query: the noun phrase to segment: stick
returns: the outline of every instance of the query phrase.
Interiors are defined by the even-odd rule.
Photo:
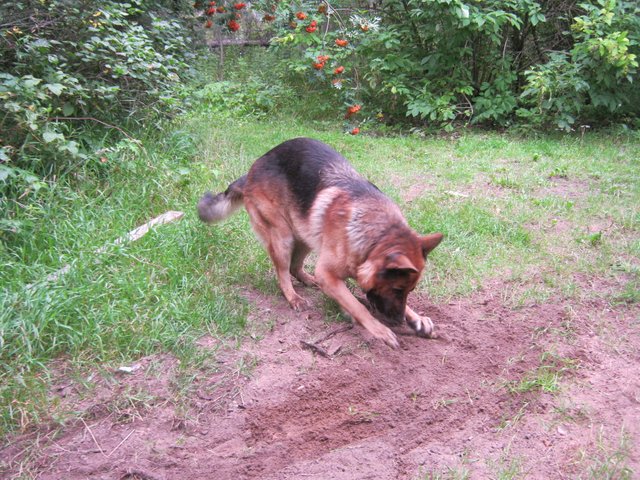
[[[86,423],[82,417],[80,417],[81,420],[85,427],[88,431],[95,444],[103,456],[107,457],[100,445],[97,441],[92,431],[88,425]]]
[[[115,447],[107,456],[107,458],[111,456],[129,437],[135,432],[135,429],[134,429]]]
[[[353,323],[346,325],[344,325],[333,330],[328,333],[315,342],[317,344],[321,343],[327,340],[338,333],[340,333],[349,330],[353,328]]]
[[[128,241],[135,241],[146,235],[153,226],[160,225],[173,222],[180,219],[184,216],[184,212],[176,211],[168,211],[129,232],[129,233],[117,239],[113,243],[113,245],[119,245]],[[97,253],[104,253],[110,246],[106,245],[94,251]]]
[[[455,191],[445,191],[446,194],[457,197],[467,198],[470,196],[467,194]]]
[[[119,245],[128,241],[132,242],[137,240],[147,234],[152,227],[176,221],[180,219],[184,216],[184,212],[176,211],[168,211],[154,218],[148,222],[136,228],[125,235],[115,240],[112,245]],[[71,264],[67,264],[58,270],[50,274],[46,277],[46,281],[49,282],[56,281],[71,270]],[[106,252],[111,245],[106,245],[95,250],[93,252],[99,254]],[[30,284],[25,288],[31,289],[34,284]]]
[[[309,349],[310,350],[326,358],[331,358],[331,357],[325,350],[318,346],[314,344],[304,341],[301,340],[300,342],[303,348]]]

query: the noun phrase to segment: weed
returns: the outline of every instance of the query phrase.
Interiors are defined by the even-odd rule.
[[[113,417],[115,423],[132,423],[137,419],[141,419],[145,412],[149,410],[156,402],[156,398],[144,390],[127,386],[121,393],[106,405],[106,409]]]
[[[605,443],[603,430],[599,432],[597,440],[597,450],[593,456],[583,451],[583,461],[587,458],[591,459],[584,475],[577,477],[582,480],[631,480],[634,476],[634,471],[627,465],[630,453],[632,438],[623,428],[620,434],[620,439],[617,445],[611,446]]]
[[[419,480],[469,480],[471,477],[471,473],[469,469],[463,465],[459,467],[448,467],[443,471],[430,472],[424,473],[420,473]]]
[[[516,190],[521,188],[520,184],[512,178],[508,177],[494,177],[492,176],[490,180],[493,185],[503,188],[512,189]]]
[[[569,178],[568,171],[568,167],[565,165],[560,165],[553,168],[553,170],[548,174],[549,178],[556,178],[567,179]]]
[[[489,459],[487,462],[488,466],[495,472],[495,476],[491,477],[497,480],[512,480],[526,477],[526,472],[524,468],[524,463],[522,458],[511,455],[511,444],[509,443],[504,449],[498,459]]]
[[[520,408],[516,414],[511,417],[507,418],[503,418],[498,425],[497,430],[500,431],[510,428],[515,427],[520,421],[524,416],[529,406],[529,402],[525,402]]]
[[[460,400],[456,399],[457,398],[451,399],[443,398],[433,402],[433,407],[436,411],[437,410],[441,408],[448,408],[449,406],[455,404]]]
[[[533,370],[528,372],[518,381],[505,382],[504,387],[512,394],[522,394],[530,392],[535,392],[554,393],[559,391],[560,387],[559,382],[563,374],[568,371],[576,368],[576,362],[571,359],[561,357],[549,352],[544,352],[540,358],[540,366]]]
[[[640,279],[633,279],[625,284],[623,288],[619,293],[615,294],[612,300],[616,303],[640,303]]]
[[[379,412],[363,410],[358,407],[354,405],[349,405],[347,409],[347,413],[352,417],[353,417],[355,422],[360,423],[371,423],[376,418],[380,416]]]
[[[579,423],[588,421],[589,417],[589,411],[583,406],[577,406],[570,403],[568,404],[562,404],[554,406],[554,411],[559,417],[560,421],[564,422]]]

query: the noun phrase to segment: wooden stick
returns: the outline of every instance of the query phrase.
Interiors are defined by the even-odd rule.
[[[94,250],[94,253],[100,254],[106,252],[112,245],[119,245],[123,243],[136,241],[148,233],[152,227],[176,221],[180,219],[184,216],[184,212],[176,211],[168,211],[154,218],[148,222],[136,228],[125,235],[115,240],[113,244],[109,244]],[[71,264],[67,264],[58,270],[50,274],[46,277],[46,281],[49,282],[56,281],[71,270]],[[32,288],[34,284],[30,284],[25,288],[29,289]]]
[[[80,417],[81,420],[93,440],[95,445],[96,445],[100,452],[103,456],[107,457],[107,456],[104,452],[104,451],[100,445],[97,441],[92,431],[88,425],[86,423],[82,417]]]
[[[349,323],[351,324],[344,325],[333,330],[328,333],[315,342],[317,344],[321,343],[327,340],[338,333],[340,333],[349,330],[353,328],[353,323]]]
[[[164,213],[144,224],[136,228],[125,235],[117,239],[113,243],[113,245],[119,245],[125,242],[130,242],[138,240],[149,232],[152,227],[176,221],[180,219],[184,216],[184,212],[176,211],[169,211]],[[104,253],[110,246],[106,245],[94,251],[96,253]]]
[[[314,344],[304,341],[301,340],[300,342],[303,348],[309,349],[310,350],[326,358],[331,358],[331,357],[325,350],[318,346]]]
[[[131,430],[127,436],[107,455],[107,458],[111,456],[131,435],[135,432],[135,428],[134,430]]]

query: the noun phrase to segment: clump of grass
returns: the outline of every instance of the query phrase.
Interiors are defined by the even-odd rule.
[[[521,188],[518,182],[512,178],[505,176],[496,177],[491,175],[490,182],[494,185],[503,188],[516,190]]]
[[[460,464],[455,466],[447,466],[443,468],[433,469],[429,469],[422,466],[416,480],[467,480],[471,478],[471,472],[468,466],[470,462],[467,451],[464,451],[460,457]]]
[[[590,464],[587,466],[585,474],[578,476],[582,480],[599,480],[603,479],[612,480],[630,480],[634,478],[635,472],[628,465],[631,453],[632,441],[632,437],[623,429],[620,435],[620,439],[617,445],[612,446],[606,443],[604,439],[604,434],[600,430],[597,440],[597,452],[594,454],[585,454],[585,458],[590,458]]]
[[[614,296],[613,301],[616,303],[640,303],[640,279],[634,278],[634,279],[626,283],[622,290],[618,294]]]
[[[458,468],[447,467],[444,470],[431,472],[420,474],[419,480],[468,480],[471,478],[471,474],[468,468],[463,466]]]
[[[506,382],[503,386],[512,394],[522,394],[530,392],[557,393],[560,389],[560,380],[565,373],[576,368],[576,364],[574,360],[558,356],[549,352],[545,352],[541,355],[540,362],[540,366],[526,373],[520,380],[516,381]]]

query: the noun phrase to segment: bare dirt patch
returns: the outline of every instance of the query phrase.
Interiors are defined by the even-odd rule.
[[[550,196],[554,196],[568,200],[575,201],[583,200],[589,193],[589,191],[594,187],[584,180],[574,179],[568,178],[564,176],[552,176],[548,179],[551,185],[538,189],[537,196],[541,197]]]
[[[13,439],[0,452],[5,468],[1,478],[14,478],[21,474],[43,479],[254,479],[368,479],[429,478],[429,474],[468,474],[468,478],[493,478],[511,472],[514,478],[590,478],[590,472],[615,454],[623,456],[621,467],[640,472],[640,309],[632,304],[613,308],[603,301],[580,303],[553,302],[513,310],[502,304],[499,283],[473,297],[437,306],[418,296],[412,304],[436,321],[441,337],[426,341],[403,331],[400,350],[394,351],[368,337],[363,328],[343,329],[344,323],[324,322],[319,294],[305,288],[304,295],[315,299],[315,305],[302,315],[291,312],[282,299],[251,291],[247,295],[255,308],[250,320],[252,338],[236,348],[205,337],[201,347],[218,349],[216,364],[180,382],[177,361],[168,355],[142,358],[133,372],[101,378],[90,392],[60,376],[66,387],[51,392],[83,417],[73,416],[63,427],[41,428]],[[318,355],[302,346],[301,340],[319,345],[331,358]],[[337,329],[343,330],[318,344],[318,339]]]

